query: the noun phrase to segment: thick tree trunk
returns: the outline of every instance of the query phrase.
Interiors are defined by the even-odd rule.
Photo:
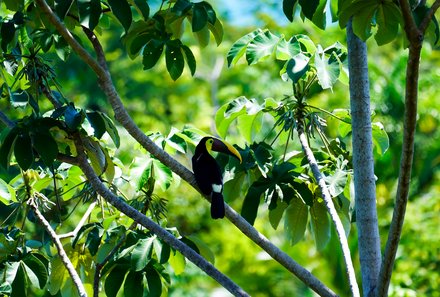
[[[380,269],[381,260],[380,241],[376,208],[376,200],[373,151],[372,144],[372,129],[370,107],[370,100],[367,55],[366,44],[353,33],[351,20],[347,27],[347,38],[350,92],[350,100],[352,123],[353,160],[356,208],[356,220],[358,232],[359,252],[361,268],[363,289],[363,295],[367,296],[374,291],[377,281]]]

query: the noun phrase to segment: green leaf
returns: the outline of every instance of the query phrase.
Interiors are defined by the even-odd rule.
[[[221,22],[217,19],[216,20],[214,24],[212,24],[208,22],[207,26],[213,35],[216,42],[217,46],[222,42],[224,32],[223,31],[223,27]]]
[[[120,137],[117,129],[113,122],[105,113],[101,113],[102,117],[103,117],[106,129],[106,131],[109,135],[116,147],[117,148],[119,148],[120,144]]]
[[[196,69],[196,61],[194,56],[192,52],[188,46],[184,45],[183,44],[181,48],[182,48],[186,58],[186,61],[190,70],[192,76],[194,76]]]
[[[298,41],[295,37],[293,37],[288,41],[287,41],[283,38],[281,38],[277,46],[276,51],[276,58],[280,60],[288,60],[294,57],[300,53],[301,49],[300,45]]]
[[[147,70],[155,66],[157,63],[162,54],[164,46],[164,43],[160,41],[154,40],[152,40],[146,44],[143,51],[143,62],[144,70]]]
[[[95,111],[91,111],[93,112],[88,112],[87,111],[86,116],[90,124],[94,130],[94,136],[99,139],[101,138],[106,131],[106,128],[104,119],[101,112]]]
[[[5,3],[7,9],[11,10],[12,11],[17,11],[21,9],[23,9],[24,5],[24,0],[6,0],[2,1]]]
[[[30,168],[34,160],[34,158],[31,139],[28,133],[22,133],[16,138],[14,148],[14,154],[17,162],[21,168],[25,171]]]
[[[192,19],[192,30],[193,32],[197,32],[201,30],[207,25],[208,21],[208,13],[204,5],[200,2],[192,4],[194,5],[193,6],[192,12],[193,10]]]
[[[85,113],[81,110],[77,110],[73,105],[74,104],[69,104],[65,110],[64,112],[64,116],[65,122],[69,129],[73,130],[77,130],[81,125],[85,117]]]
[[[269,56],[273,54],[276,47],[281,38],[273,34],[269,30],[262,32],[254,37],[250,42],[247,47],[246,54],[246,59],[249,65],[255,64],[260,61],[264,58]]]
[[[210,31],[207,25],[200,30],[201,31],[194,32],[195,35],[200,47],[202,48],[206,47],[209,43],[210,39]]]
[[[40,288],[44,288],[47,282],[49,277],[47,263],[46,265],[34,254],[28,254],[23,260],[26,265],[34,274],[37,277],[38,283],[33,286]],[[40,255],[40,257],[45,257],[41,255]]]
[[[165,139],[166,143],[166,145],[183,154],[185,154],[187,150],[187,144],[185,140],[180,136],[177,134],[175,133],[178,131],[172,131],[169,136]]]
[[[186,263],[185,260],[185,258],[180,252],[176,251],[175,252],[170,254],[169,264],[170,264],[173,269],[175,274],[178,275],[182,274],[184,272]]]
[[[14,143],[18,133],[18,129],[16,128],[9,129],[11,130],[5,129],[1,135],[5,137],[4,138],[1,144],[0,151],[0,165],[4,167],[3,168],[7,169],[9,168],[10,160],[12,153],[14,149]]]
[[[289,205],[285,211],[285,215],[284,226],[286,236],[289,240],[289,241],[292,246],[299,242],[304,236],[308,220],[308,207],[301,199],[295,198],[291,200]]]
[[[158,160],[156,159],[152,159],[152,163],[154,167],[154,176],[156,180],[156,181],[159,185],[164,191],[168,189],[170,186],[173,179],[172,171],[166,166]]]
[[[324,179],[326,182],[330,194],[333,198],[337,196],[343,192],[347,182],[348,174],[346,171],[340,169],[336,169],[336,170],[333,174],[329,176],[325,176]]]
[[[86,239],[85,244],[89,251],[92,256],[96,254],[101,243],[101,241],[104,231],[103,227],[99,224],[95,224],[88,233]]]
[[[327,23],[327,15],[329,14],[327,4],[327,0],[317,0],[319,1],[319,5],[316,9],[312,19],[311,19],[314,24],[318,27],[323,30],[325,30]]]
[[[64,20],[65,17],[69,11],[72,5],[73,1],[74,0],[55,0],[55,11],[58,16],[61,20]]]
[[[12,287],[12,292],[11,297],[18,297],[27,296],[26,292],[27,286],[25,271],[21,264],[20,266],[19,264],[14,280],[11,285]]]
[[[294,14],[294,9],[296,4],[298,0],[283,0],[283,12],[290,22],[293,22]]]
[[[144,290],[143,279],[143,274],[142,272],[138,272],[130,271],[127,275],[125,280],[124,287],[124,296],[127,297],[138,297],[143,294]]]
[[[320,46],[318,46],[318,50],[315,54],[315,65],[318,79],[319,83],[323,89],[331,89],[338,78],[340,73],[340,68],[338,60],[332,57],[334,56],[327,57]]]
[[[149,20],[150,8],[148,4],[147,0],[134,0],[134,2],[137,7],[141,12],[142,16],[143,16],[144,20]]]
[[[278,201],[276,208],[272,209],[269,210],[269,221],[272,227],[276,230],[278,227],[280,221],[284,213],[284,212],[288,206],[287,202],[281,201],[279,203]]]
[[[149,262],[151,258],[152,249],[153,247],[153,243],[155,239],[155,237],[147,237],[149,238],[140,239],[135,246],[131,254],[131,266],[134,271],[139,271],[145,268]]]
[[[309,69],[310,67],[309,63],[310,59],[309,57],[303,54],[298,54],[298,55],[291,59],[287,62],[286,70],[286,74],[287,72],[289,78],[294,82],[292,83],[297,83]]]
[[[258,209],[260,202],[262,194],[268,189],[269,185],[263,181],[255,181],[248,190],[243,202],[241,213],[242,217],[250,224],[253,225],[257,216]]]
[[[171,77],[174,81],[178,79],[181,75],[183,71],[184,67],[184,60],[183,55],[181,49],[181,44],[175,40],[167,42],[165,51],[166,65],[168,71]]]
[[[148,269],[146,271],[145,277],[147,281],[147,285],[148,297],[160,297],[162,293],[162,284],[159,273],[154,268],[152,265],[148,265]]]
[[[17,202],[16,197],[16,193],[14,188],[7,183],[2,179],[0,177],[0,202],[1,202],[6,205],[8,205],[12,202]],[[0,255],[2,251],[1,252],[2,249],[0,247]]]
[[[207,13],[208,17],[208,23],[213,24],[215,24],[217,20],[216,14],[211,4],[206,1],[202,1],[201,3],[200,1],[200,5],[204,6],[205,9]],[[196,2],[195,5],[197,4]]]
[[[58,147],[56,142],[53,138],[49,133],[36,133],[31,136],[34,149],[35,149],[45,165],[50,167],[56,158],[58,154]]]
[[[116,297],[122,286],[123,280],[124,282],[125,274],[128,272],[129,266],[126,266],[118,265],[112,269],[106,278],[105,281],[104,289],[107,297]]]
[[[132,14],[130,6],[126,0],[108,0],[108,3],[113,13],[120,23],[121,23],[125,30],[127,32],[131,25],[132,21]]]
[[[302,13],[310,20],[312,20],[314,14],[319,5],[320,0],[299,0],[299,4],[301,5]]]
[[[82,26],[84,26],[92,30],[98,25],[101,14],[102,13],[101,8],[101,4],[100,0],[77,0],[78,9],[79,15],[79,20]]]
[[[315,201],[313,205],[310,209],[310,218],[312,231],[314,236],[316,246],[319,251],[323,250],[325,246],[326,246],[330,239],[331,233],[330,223],[326,208],[325,209],[324,203],[320,203]]]
[[[246,49],[250,41],[254,39],[254,37],[263,32],[260,28],[242,37],[233,44],[227,55],[228,66],[235,65],[240,58],[246,53]]]
[[[360,38],[364,41],[366,41],[371,35],[372,34],[371,29],[374,16],[376,13],[378,6],[377,1],[374,1],[377,3],[372,5],[367,5],[361,10],[359,12],[353,16],[353,22],[352,20],[353,28],[353,32]],[[368,0],[366,1],[370,2],[372,1]]]
[[[10,284],[5,282],[1,284],[0,285],[0,294],[4,294],[5,295],[10,296],[12,292],[12,288]]]
[[[13,22],[11,21],[6,21],[1,24],[0,34],[1,36],[1,47],[5,53],[6,52],[8,51],[8,44],[14,39],[15,35],[15,27]]]
[[[374,148],[374,152],[380,155],[383,155],[388,150],[389,146],[389,138],[382,124],[378,122],[374,122],[376,123],[372,123],[372,135]]]
[[[10,101],[14,108],[23,108],[27,106],[29,102],[30,96],[31,95],[27,92],[22,90],[18,90],[12,93],[11,94]]]
[[[168,262],[170,255],[171,250],[170,246],[166,243],[162,242],[160,239],[156,238],[153,244],[154,250],[156,254],[158,260],[160,264],[164,264]]]
[[[398,31],[400,21],[401,23],[402,17],[401,12],[399,7],[395,3],[391,2],[384,1],[378,8],[376,14],[376,20],[378,28],[375,38],[378,45],[382,45],[386,44],[390,42],[396,38]]]

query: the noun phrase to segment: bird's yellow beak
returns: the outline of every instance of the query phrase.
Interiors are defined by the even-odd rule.
[[[237,149],[230,144],[226,142],[219,139],[213,138],[212,137],[213,142],[212,140],[211,149],[214,151],[228,154],[235,157],[242,163],[242,158],[240,154]]]

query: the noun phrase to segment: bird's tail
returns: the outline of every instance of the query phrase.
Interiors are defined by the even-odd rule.
[[[224,201],[222,193],[212,192],[212,194],[211,199],[212,197],[211,206],[211,217],[214,219],[224,218],[225,214],[225,212]]]

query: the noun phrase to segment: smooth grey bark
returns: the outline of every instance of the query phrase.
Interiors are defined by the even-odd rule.
[[[376,189],[374,171],[374,164],[372,138],[372,132],[368,70],[367,53],[366,44],[353,33],[351,19],[347,26],[347,40],[348,56],[350,103],[352,123],[353,166],[354,172],[356,223],[358,231],[359,255],[361,267],[363,296],[368,296],[370,292],[374,292],[380,270],[381,260],[380,240],[378,226],[376,203]]]

